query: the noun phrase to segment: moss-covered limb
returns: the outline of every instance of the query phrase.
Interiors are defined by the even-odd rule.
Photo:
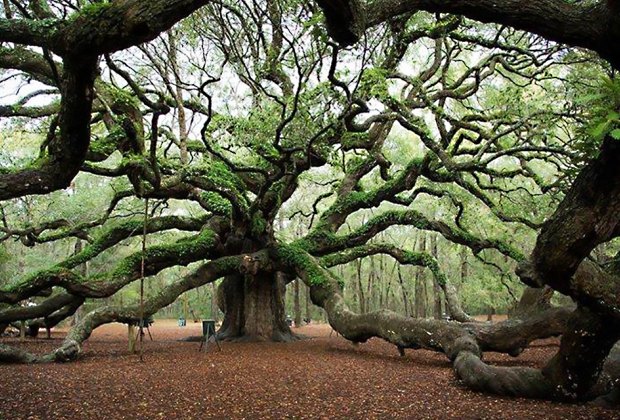
[[[200,234],[187,238],[182,239],[172,244],[152,246],[147,248],[145,254],[145,276],[151,276],[168,267],[180,265],[187,265],[193,262],[214,257],[218,253],[220,245],[218,234],[206,228]],[[111,272],[105,275],[87,279],[79,284],[61,284],[71,293],[86,297],[109,297],[126,285],[139,278],[141,273],[142,253],[137,252],[121,260]]]
[[[8,323],[16,321],[33,319],[47,316],[76,300],[80,299],[68,293],[62,293],[57,295],[52,296],[36,306],[16,306],[0,311],[0,323]]]
[[[126,285],[139,278],[141,273],[142,252],[136,252],[120,261],[114,269],[105,274],[84,279],[77,274],[65,268],[55,268],[50,270],[39,272],[17,284],[5,287],[0,293],[0,302],[14,303],[34,295],[41,290],[56,286],[62,287],[75,296],[99,298],[111,296]],[[220,243],[218,235],[213,230],[205,229],[199,234],[188,238],[184,238],[172,244],[152,246],[146,249],[145,258],[145,276],[151,276],[166,268],[177,265],[186,265],[190,263],[215,256],[218,251]]]
[[[426,164],[426,160],[412,160],[407,167],[395,177],[389,180],[379,187],[370,191],[355,191],[358,182],[366,171],[378,165],[377,160],[373,158],[365,162],[358,169],[351,171],[357,175],[346,177],[342,182],[339,188],[338,197],[331,207],[322,214],[313,232],[325,231],[330,232],[335,232],[346,220],[349,215],[360,209],[366,209],[379,206],[383,202],[388,200],[397,194],[410,189],[415,185],[421,170]]]
[[[444,321],[415,319],[401,316],[390,311],[381,311],[359,315],[349,310],[341,294],[342,287],[341,280],[335,277],[329,270],[325,268],[313,257],[301,248],[293,245],[279,245],[273,252],[274,257],[286,270],[292,271],[310,287],[312,300],[317,305],[325,309],[328,315],[330,325],[346,338],[355,342],[363,342],[372,337],[379,337],[402,348],[426,348],[443,352],[451,358],[456,356],[459,346],[464,346],[475,351],[477,347],[471,334],[456,323],[448,323]]]
[[[121,143],[126,136],[124,132],[120,129],[114,129],[104,137],[93,139],[90,143],[86,158],[87,161],[92,162],[102,162],[109,158],[119,147]],[[96,170],[96,167],[92,167],[92,170]]]
[[[41,355],[37,355],[0,344],[0,362],[9,363],[37,363],[74,361],[79,357],[82,351],[82,343],[87,340],[95,329],[102,325],[113,322],[134,322],[140,318],[141,311],[138,305],[127,307],[118,307],[108,306],[96,309],[87,314],[71,329],[60,347],[49,353]],[[154,296],[144,301],[143,317],[149,317],[162,308],[172,303],[183,293],[214,281],[228,274],[238,272],[243,259],[241,255],[240,256],[224,257],[206,263],[179,281],[168,286]]]
[[[170,28],[173,24],[187,16],[208,2],[208,0],[175,0],[159,1],[130,0],[119,2],[94,3],[84,7],[67,21],[53,22],[57,28],[53,33],[53,38],[48,42],[48,46],[58,54],[62,56],[71,55],[99,55],[120,50],[152,40],[162,32]]]
[[[414,252],[403,250],[393,245],[384,243],[373,243],[353,248],[334,254],[320,258],[321,264],[327,267],[331,267],[347,263],[357,259],[376,254],[386,254],[391,256],[401,264],[420,266],[427,267],[432,273],[437,283],[441,288],[445,296],[448,309],[452,319],[461,322],[474,322],[475,320],[463,311],[455,291],[444,274],[441,270],[436,260],[430,254],[423,252]]]
[[[84,280],[78,275],[70,270],[62,269],[51,269],[49,270],[43,270],[36,273],[23,279],[19,283],[5,286],[0,292],[0,302],[15,304],[23,300],[36,295],[43,290],[47,290],[56,285],[71,284],[79,284]]]
[[[0,117],[17,117],[40,118],[56,115],[59,111],[60,107],[58,103],[52,103],[52,104],[41,106],[28,106],[19,104],[11,105],[4,105],[0,106]]]
[[[241,182],[240,178],[234,177],[231,172],[230,179],[223,177],[221,172],[217,170],[204,172],[206,176],[195,177],[195,176],[187,178],[187,183],[205,192],[217,194],[220,198],[219,200],[216,195],[210,194],[208,197],[202,196],[203,199],[206,199],[209,207],[215,210],[220,209],[219,214],[232,216],[234,220],[246,221],[250,220],[249,211],[249,202],[243,191],[243,187],[235,182]],[[225,213],[224,208],[229,209],[230,213]]]
[[[142,235],[144,230],[144,222],[141,220],[130,220],[124,222],[109,229],[99,235],[80,252],[75,255],[56,265],[56,267],[71,269],[90,260],[101,253],[122,241],[131,237]],[[148,219],[146,226],[146,233],[149,234],[173,229],[183,231],[199,231],[206,222],[206,217],[200,218],[195,218],[180,216],[164,216]]]
[[[520,252],[505,242],[495,239],[481,239],[462,229],[450,226],[442,221],[429,220],[422,213],[415,210],[407,210],[403,211],[387,211],[369,220],[366,224],[347,235],[336,235],[317,229],[296,243],[314,255],[324,255],[342,251],[346,249],[362,245],[377,234],[391,226],[400,225],[410,225],[422,230],[434,231],[439,233],[447,239],[452,242],[467,246],[476,254],[485,249],[494,249],[507,256],[517,261],[521,261],[525,258]]]
[[[49,63],[44,56],[21,46],[16,46],[12,48],[0,48],[0,68],[7,69],[12,69],[22,71],[38,81],[49,86],[57,86],[57,81],[53,71]],[[62,64],[55,62],[58,74],[62,74]]]
[[[18,282],[16,286],[10,286],[0,289],[0,301],[11,302],[15,303],[53,285],[63,285],[70,288],[77,293],[79,293],[78,285],[82,285],[86,280],[81,278],[70,270],[92,259],[107,249],[130,237],[142,235],[143,229],[143,221],[133,220],[124,222],[107,230],[101,234],[92,242],[87,245],[83,250],[48,269],[30,275]],[[165,216],[151,219],[147,223],[147,233],[151,233],[174,229],[189,231],[201,230],[206,220],[202,219],[177,216]]]
[[[58,21],[51,19],[47,19],[40,21],[25,19],[0,19],[0,41],[5,42],[13,42],[18,44],[45,47],[49,47],[51,38],[57,30]]]
[[[231,257],[224,257],[208,262],[184,277],[179,281],[173,283],[163,289],[157,294],[144,301],[144,316],[147,317],[152,315],[160,309],[172,303],[183,293],[214,281],[228,274],[238,272],[243,256],[233,256]],[[105,307],[99,308],[85,315],[83,319],[69,332],[65,340],[65,344],[76,343],[81,345],[91,334],[94,329],[103,324],[113,322],[131,322],[140,318],[140,309],[138,305],[126,307]]]
[[[13,229],[6,226],[0,226],[0,232],[3,232],[6,236],[2,239],[7,239],[10,237],[18,238],[27,246],[31,246],[42,241],[38,238],[42,233],[48,230],[56,230],[70,227],[71,223],[65,219],[58,219],[56,220],[43,222],[38,226],[33,226],[17,229]]]

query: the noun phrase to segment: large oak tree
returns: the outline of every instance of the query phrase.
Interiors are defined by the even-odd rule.
[[[524,80],[543,88],[555,65],[565,61],[565,48],[501,26],[478,27],[456,15],[420,15],[420,11],[463,15],[480,22],[493,22],[538,34],[551,40],[596,51],[613,66],[618,66],[618,14],[614,2],[573,3],[551,0],[528,4],[512,1],[356,1],[320,2],[330,35],[341,45],[329,43],[311,20],[313,9],[288,2],[242,3],[183,1],[149,2],[135,1],[96,2],[81,8],[79,2],[6,1],[0,27],[1,67],[21,72],[57,91],[61,102],[43,107],[24,106],[25,100],[1,109],[3,117],[50,117],[49,129],[38,159],[26,167],[1,171],[2,200],[65,188],[80,170],[105,177],[128,179],[128,189],[116,192],[106,213],[97,220],[76,224],[57,219],[29,228],[4,225],[5,238],[16,237],[28,245],[76,236],[90,242],[73,256],[0,289],[0,301],[11,305],[54,288],[56,292],[35,308],[10,306],[0,312],[0,323],[24,319],[50,326],[72,314],[87,298],[106,298],[143,275],[150,276],[171,266],[202,262],[199,268],[148,299],[143,307],[101,307],[85,315],[55,353],[39,356],[0,345],[2,360],[29,362],[75,359],[92,330],[105,322],[129,322],[173,302],[183,292],[221,278],[221,303],[226,315],[220,334],[224,338],[293,339],[284,319],[282,296],[285,283],[299,276],[310,288],[313,302],[327,310],[330,324],[349,340],[360,343],[376,335],[401,349],[422,347],[442,351],[453,361],[458,375],[472,388],[508,395],[579,400],[606,394],[618,375],[600,376],[604,361],[618,338],[618,278],[586,259],[595,247],[617,236],[620,199],[617,165],[620,149],[609,133],[598,153],[575,178],[555,213],[544,224],[530,259],[508,241],[480,233],[468,219],[469,209],[483,206],[498,221],[537,230],[542,222],[530,214],[508,211],[500,204],[504,198],[537,201],[534,192],[550,190],[530,164],[542,159],[554,166],[561,177],[575,157],[569,139],[557,135],[557,126],[574,123],[571,105],[559,99],[543,109],[511,107],[496,113],[483,99],[489,87]],[[519,262],[519,275],[529,286],[549,286],[576,299],[578,309],[554,308],[494,326],[408,318],[386,311],[358,315],[347,308],[342,295],[342,281],[328,268],[381,252],[401,263],[428,267],[445,293],[453,317],[469,322],[433,256],[370,240],[390,227],[403,225],[437,233],[478,253],[491,250]],[[291,243],[278,239],[274,225],[289,199],[317,174],[330,179],[311,207],[312,229]],[[562,333],[562,347],[544,370],[486,366],[480,355],[489,350],[518,354],[533,338]],[[84,277],[76,268],[132,236],[173,230],[193,233],[175,241],[152,245],[123,259],[104,274]],[[185,199],[201,209],[200,216],[166,214],[115,224],[109,222],[119,202],[135,197],[157,203]],[[420,144],[420,153],[400,161],[389,154],[391,135],[399,128]],[[448,202],[444,217],[433,217],[416,207],[423,195]],[[154,39],[189,14],[187,26],[131,51],[136,61],[113,53]],[[214,86],[229,79],[244,93],[232,100]],[[416,43],[426,43],[426,60],[404,65]],[[360,212],[370,215],[363,225],[347,226],[347,221]],[[181,57],[184,41],[202,56]],[[102,164],[114,154],[123,158],[113,168]],[[510,186],[515,180],[525,185],[526,197]],[[364,38],[362,49],[342,50]],[[106,133],[93,141],[93,131]]]

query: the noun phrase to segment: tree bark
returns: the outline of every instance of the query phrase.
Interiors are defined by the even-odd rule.
[[[543,288],[536,288],[528,287],[524,290],[520,299],[511,316],[514,317],[523,317],[530,313],[542,311],[550,307],[550,301],[554,292],[554,290],[547,286]]]
[[[310,307],[311,304],[310,291],[309,287],[307,285],[303,284],[303,285],[305,292],[305,314],[306,322],[310,322],[311,318]]]
[[[360,259],[356,261],[357,285],[357,292],[358,296],[359,306],[360,313],[365,313],[367,310],[366,306],[366,302],[362,280],[362,260]]]

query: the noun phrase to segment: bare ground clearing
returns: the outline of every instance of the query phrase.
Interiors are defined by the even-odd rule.
[[[400,357],[395,347],[377,339],[355,347],[334,334],[331,338],[328,325],[310,325],[294,330],[309,338],[295,343],[222,343],[222,352],[211,344],[206,352],[198,352],[199,343],[176,342],[180,338],[200,334],[200,324],[188,322],[187,327],[179,328],[173,320],[157,320],[151,329],[155,341],[145,340],[143,364],[127,351],[127,330],[124,325],[112,324],[98,328],[85,345],[85,357],[75,363],[38,365],[0,365],[0,419],[108,419],[155,418],[178,419],[227,418],[390,418],[432,419],[447,418],[587,419],[620,418],[620,413],[586,405],[573,405],[489,396],[464,389],[455,379],[448,360],[443,355],[427,351],[408,351],[405,358]],[[489,353],[486,359],[502,365],[541,366],[557,350],[557,340],[538,341],[518,358]],[[5,338],[1,342],[16,344],[33,351],[45,351],[57,347],[65,332],[57,329],[50,340],[41,338],[20,343],[19,339]]]

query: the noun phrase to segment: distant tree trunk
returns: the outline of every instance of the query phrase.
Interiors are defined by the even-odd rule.
[[[371,255],[369,258],[370,262],[370,265],[367,285],[365,297],[366,295],[366,311],[369,312],[374,309],[374,305],[373,298],[375,294],[373,291],[375,284],[376,275],[375,268],[375,257]]]
[[[460,278],[461,282],[459,283],[463,284],[467,279],[469,275],[467,256],[467,249],[465,246],[461,246],[460,253],[461,264],[460,265]]]
[[[211,283],[212,290],[211,292],[210,309],[211,317],[214,321],[218,322],[219,318],[218,314],[217,299],[217,292],[215,283]]]
[[[362,260],[358,259],[355,264],[356,264],[357,281],[357,287],[358,297],[359,303],[360,313],[366,313],[365,299],[363,286],[362,281]]]
[[[310,293],[310,289],[304,282],[305,294],[305,314],[306,322],[309,322],[311,318],[310,307],[311,302]]]
[[[385,258],[380,258],[380,269],[381,277],[383,278],[387,277],[387,281],[385,289],[385,296],[383,300],[383,304],[380,308],[390,308],[390,296],[391,288],[395,270],[395,265],[392,269],[389,275],[386,276],[384,273],[385,267]]]
[[[400,283],[405,315],[406,316],[412,315],[409,309],[409,297],[408,297],[401,269],[401,265],[396,262],[397,266],[397,272],[399,280],[399,285]]]
[[[443,315],[442,302],[442,296],[443,292],[435,277],[433,277],[433,315],[435,319],[441,319]],[[438,261],[437,237],[435,233],[430,236],[430,247],[431,255]]]
[[[130,353],[135,353],[136,349],[136,327],[133,325],[128,325],[128,349]]]
[[[416,267],[415,284],[415,316],[418,318],[425,318],[427,310],[427,302],[426,279],[424,275],[424,267]],[[426,237],[425,232],[420,232],[420,239],[417,244],[417,252],[424,252],[426,248]]]
[[[218,338],[231,340],[266,341],[290,341],[296,339],[287,324],[285,318],[284,296],[285,292],[285,283],[281,276],[276,274],[264,274],[260,273],[255,275],[237,276],[229,276],[224,279],[219,287],[218,294],[222,297],[221,308],[225,314],[223,323],[218,333]]]
[[[302,317],[300,303],[300,284],[299,286],[300,280],[297,278],[295,278],[294,283],[294,322],[296,327],[301,327]]]
[[[80,306],[75,312],[71,321],[72,324],[74,325],[78,323],[82,316],[82,306]],[[84,278],[88,278],[88,262],[80,265],[77,270]],[[77,254],[83,250],[83,245],[82,240],[78,238],[76,241],[74,248],[74,253]]]
[[[491,306],[489,306],[487,314],[487,321],[489,321],[489,322],[493,320],[493,316],[495,313],[495,308]]]
[[[170,45],[168,57],[172,67],[172,77],[174,80],[174,88],[171,88],[176,104],[179,135],[179,140],[180,160],[181,164],[185,165],[189,162],[189,158],[187,146],[187,139],[188,135],[185,108],[183,103],[182,86],[182,82],[180,79],[180,71],[176,51],[177,53],[177,46],[175,29],[171,29],[167,32]]]
[[[383,257],[379,256],[378,280],[377,284],[378,292],[379,296],[378,309],[384,309],[384,292],[389,290],[389,276],[384,272],[383,261]]]

